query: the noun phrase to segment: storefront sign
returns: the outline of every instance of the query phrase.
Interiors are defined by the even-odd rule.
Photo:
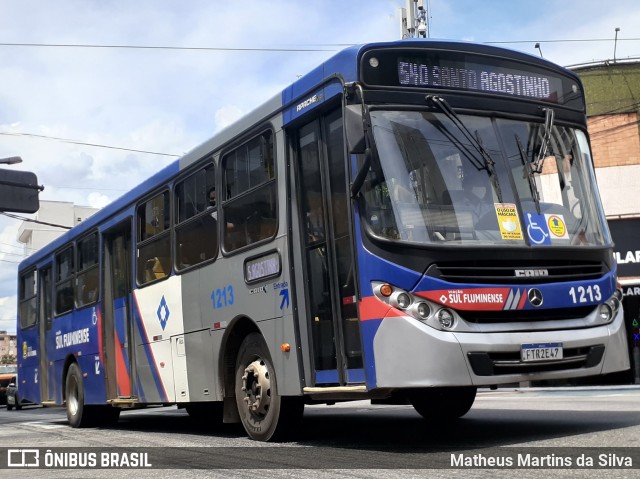
[[[615,246],[614,249],[615,258],[618,264],[618,278],[633,277],[640,277],[640,218],[612,220],[608,222]]]

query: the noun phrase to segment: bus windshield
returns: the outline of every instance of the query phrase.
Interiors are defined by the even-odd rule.
[[[610,243],[602,212],[598,206],[597,193],[587,139],[582,131],[558,125],[546,126],[541,123],[466,115],[454,116],[431,112],[373,110],[371,116],[376,152],[363,189],[365,220],[374,235],[389,240],[406,242],[440,244],[479,244],[549,246],[599,246]],[[456,119],[463,123],[464,129],[455,124]],[[544,151],[545,157],[540,161],[539,152]]]

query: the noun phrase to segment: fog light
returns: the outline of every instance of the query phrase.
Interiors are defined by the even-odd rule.
[[[431,313],[430,306],[426,303],[422,302],[417,305],[416,310],[418,315],[420,319],[427,319]]]
[[[397,295],[396,300],[397,303],[400,308],[405,309],[409,307],[411,303],[411,299],[408,294],[404,293],[401,293]]]
[[[605,303],[605,304],[600,305],[599,310],[599,314],[600,318],[603,322],[607,323],[612,320],[613,316],[613,312],[611,307],[610,305]]]
[[[447,309],[443,309],[439,311],[438,316],[438,320],[441,326],[446,329],[450,329],[453,326],[454,322],[454,317],[452,312]]]

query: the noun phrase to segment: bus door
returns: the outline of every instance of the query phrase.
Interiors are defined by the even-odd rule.
[[[38,275],[38,280],[39,304],[38,308],[39,322],[39,348],[40,392],[41,402],[53,401],[55,397],[55,392],[53,388],[56,382],[50,379],[54,373],[53,362],[49,360],[47,344],[49,340],[53,340],[50,333],[52,328],[52,283],[51,266],[49,265],[39,270]]]
[[[355,288],[353,243],[349,223],[350,200],[346,178],[345,152],[341,111],[339,109],[322,116],[300,128],[295,136],[296,161],[300,207],[305,278],[308,329],[312,346],[315,374],[314,385],[341,385],[364,382],[362,354]]]
[[[134,353],[133,328],[131,302],[132,281],[131,234],[131,226],[129,220],[127,222],[105,233],[103,245],[104,251],[104,276],[103,280],[104,316],[102,323],[102,348],[106,381],[107,399],[126,398],[132,398]]]

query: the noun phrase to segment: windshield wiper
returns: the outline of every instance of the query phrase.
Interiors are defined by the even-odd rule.
[[[536,185],[534,177],[534,171],[532,167],[532,163],[528,161],[526,154],[519,136],[515,133],[515,139],[517,144],[521,159],[524,168],[523,177],[527,178],[532,196],[532,198],[535,204],[537,213],[539,214],[541,213],[540,206],[540,199],[539,192]]]
[[[444,98],[434,95],[427,95],[426,100],[434,104],[460,131],[463,135],[480,155],[483,166],[479,168],[487,171],[495,190],[498,201],[503,203],[501,191],[495,168],[495,162],[480,140],[479,134],[476,130],[476,136],[474,136],[457,114]]]
[[[532,173],[541,174],[543,168],[545,159],[548,155],[547,154],[551,140],[552,131],[554,124],[555,111],[551,108],[544,108],[543,110],[545,113],[544,130],[541,144],[536,159],[532,162],[531,169]]]

